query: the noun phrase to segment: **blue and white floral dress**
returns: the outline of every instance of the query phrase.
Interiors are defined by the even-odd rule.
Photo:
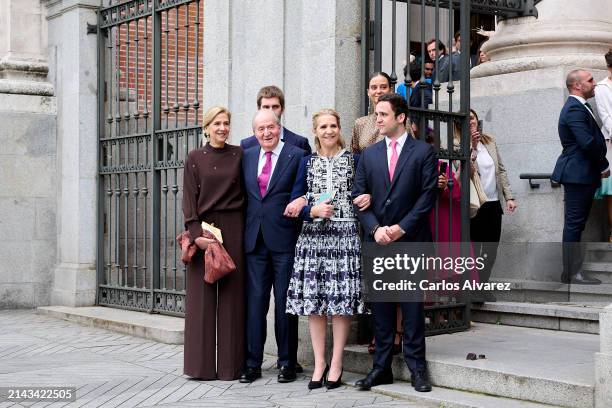
[[[351,195],[358,157],[343,149],[331,159],[316,154],[303,158],[297,178],[294,196],[303,194],[308,203],[302,211],[301,216],[304,220],[303,226],[296,245],[294,269],[289,283],[286,312],[295,315],[352,315],[366,312],[361,281],[361,248],[359,224],[354,212]],[[332,197],[331,203],[334,207],[334,215],[329,219],[311,219],[309,214],[313,205],[327,197]]]

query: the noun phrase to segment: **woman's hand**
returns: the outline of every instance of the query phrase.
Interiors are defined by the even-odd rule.
[[[333,214],[334,209],[333,205],[330,204],[331,200],[327,199],[323,203],[316,205],[311,208],[311,214],[312,218],[331,218]]]
[[[290,203],[287,206],[283,214],[285,216],[294,218],[299,216],[300,213],[303,208],[307,203],[307,202],[304,197],[298,197]]]
[[[211,243],[215,242],[215,240],[202,237],[199,237],[194,240],[195,244],[202,250],[206,250],[207,246]]]
[[[442,190],[445,190],[448,184],[448,179],[447,175],[443,174],[440,174],[438,178],[438,188]]]
[[[476,149],[479,142],[480,142],[481,136],[480,132],[476,129],[475,128],[471,129],[471,145],[472,149]]]
[[[516,210],[517,206],[516,201],[512,199],[506,201],[507,209],[508,213],[512,213]]]
[[[371,195],[369,194],[361,194],[353,200],[353,204],[354,204],[358,207],[360,211],[363,211],[370,207],[371,201]]]

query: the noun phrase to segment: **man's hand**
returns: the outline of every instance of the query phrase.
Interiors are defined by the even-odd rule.
[[[394,225],[386,228],[386,232],[388,239],[389,237],[390,242],[394,242],[400,238],[405,234],[403,233],[401,227],[397,224]]]
[[[602,173],[601,174],[601,178],[607,178],[609,177],[611,173],[610,169],[608,169]]]
[[[194,240],[194,241],[197,246],[202,250],[206,250],[207,246],[211,243],[215,242],[215,240],[202,237],[199,237]]]
[[[446,189],[446,188],[448,184],[448,178],[445,174],[441,174],[438,178],[438,188],[442,190]]]
[[[381,245],[386,245],[390,243],[391,241],[387,233],[387,229],[390,227],[382,226],[375,231],[374,238],[377,243]]]
[[[509,213],[513,213],[516,209],[517,208],[517,204],[516,204],[515,200],[507,200],[506,204],[507,206],[507,210]]]
[[[332,218],[334,210],[334,206],[329,204],[332,201],[329,199],[323,202],[323,203],[313,206],[311,210],[311,216],[314,218]]]
[[[305,199],[302,197],[298,197],[290,203],[287,206],[283,214],[285,216],[294,218],[299,216],[300,213],[303,208],[307,203]]]
[[[360,211],[363,211],[370,207],[371,201],[371,195],[369,194],[361,194],[353,200],[353,204],[354,204],[358,207]]]

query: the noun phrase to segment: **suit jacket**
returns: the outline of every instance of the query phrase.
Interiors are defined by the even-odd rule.
[[[492,141],[483,144],[494,162],[496,182],[497,190],[502,209],[506,208],[505,202],[509,200],[514,200],[514,196],[512,192],[506,170],[496,144],[495,139],[491,134],[485,134]]]
[[[246,253],[252,252],[255,248],[258,236],[261,230],[266,247],[270,250],[277,252],[294,252],[301,222],[293,218],[284,217],[283,213],[291,198],[291,194],[302,157],[306,154],[305,151],[290,144],[285,143],[281,151],[269,183],[266,195],[262,199],[257,178],[260,147],[255,147],[245,150],[243,157],[243,171],[247,201],[244,243],[244,249]]]
[[[312,152],[308,139],[295,133],[284,127],[283,128],[283,132],[284,142],[297,147],[307,152],[307,154],[311,154]],[[260,146],[255,136],[253,135],[240,141],[240,146],[245,150],[253,147]]]
[[[371,205],[366,211],[355,211],[365,231],[365,241],[374,241],[371,232],[376,225],[387,226],[398,224],[407,233],[398,241],[409,242],[431,242],[432,238],[429,222],[429,214],[435,203],[437,195],[437,181],[438,177],[437,160],[433,147],[422,141],[408,137],[399,156],[394,175],[393,182],[389,180],[386,139],[384,139],[364,150],[358,165],[353,190],[353,198],[365,193],[371,194]]]
[[[453,53],[449,56],[448,54],[443,56],[438,60],[439,68],[439,83],[449,82],[449,73],[452,68],[452,78],[454,82],[459,81],[460,79],[460,53]],[[434,80],[435,78],[436,71],[434,68]]]
[[[563,150],[557,161],[551,179],[562,184],[572,183],[599,186],[601,182],[601,174],[609,165],[606,157],[606,146],[603,134],[593,116],[585,105],[575,98],[570,96],[563,107],[559,119],[558,130]]]

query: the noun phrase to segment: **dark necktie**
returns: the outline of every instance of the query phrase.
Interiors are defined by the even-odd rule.
[[[584,104],[591,113],[598,127],[602,128],[602,124],[598,116],[596,116],[592,107],[588,102],[584,102],[586,103]]]

